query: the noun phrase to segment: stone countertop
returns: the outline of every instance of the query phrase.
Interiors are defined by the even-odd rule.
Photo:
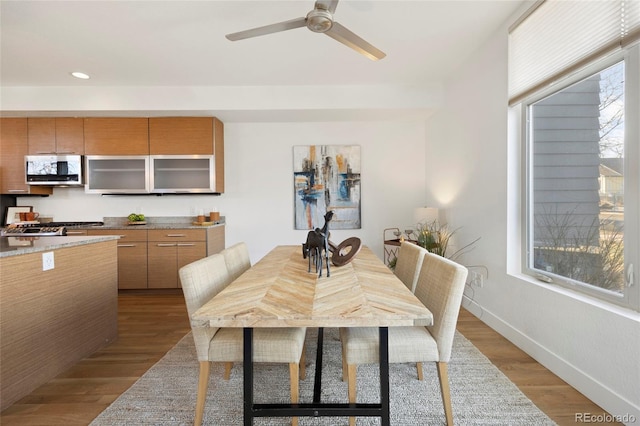
[[[157,217],[146,217],[145,219],[146,225],[130,225],[128,219],[125,217],[104,217],[102,229],[163,229],[186,228],[200,229],[215,226],[220,226],[225,224],[225,217],[221,216],[219,221],[215,222],[204,222],[211,225],[193,225],[197,218],[189,216],[185,217],[181,216],[174,217],[170,216],[159,216]]]
[[[195,217],[188,217],[181,216],[177,217],[145,217],[146,224],[140,225],[130,225],[127,217],[105,217],[103,221],[105,225],[99,226],[80,226],[74,229],[143,229],[147,230],[154,229],[202,229],[210,227],[221,226],[225,226],[225,217],[221,216],[219,221],[213,222],[205,222],[207,225],[194,225]]]
[[[119,239],[119,236],[27,236],[14,237],[12,236],[0,237],[0,258],[39,252],[49,251],[62,248]]]

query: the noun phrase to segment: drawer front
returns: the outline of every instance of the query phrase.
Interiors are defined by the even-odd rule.
[[[149,230],[148,239],[150,241],[177,242],[184,241],[206,241],[206,230],[202,229],[164,229],[162,230]]]
[[[147,289],[147,242],[123,242],[119,241],[118,246],[118,289]]]
[[[119,244],[126,241],[130,241],[147,242],[147,230],[135,229],[96,229],[92,229],[88,231],[88,235],[92,236],[101,235],[115,235],[120,236]]]

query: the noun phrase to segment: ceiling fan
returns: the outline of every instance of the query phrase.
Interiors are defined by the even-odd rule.
[[[235,41],[270,34],[302,27],[306,26],[310,30],[317,33],[323,33],[329,36],[367,57],[373,60],[378,60],[383,58],[387,55],[334,20],[333,16],[339,0],[316,0],[313,11],[311,11],[304,17],[299,18],[225,35],[228,40]]]

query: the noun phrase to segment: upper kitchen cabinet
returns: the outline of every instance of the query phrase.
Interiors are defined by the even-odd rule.
[[[8,118],[4,117],[0,119],[0,193],[4,194],[19,195],[50,195],[53,191],[51,187],[41,186],[31,186],[26,184],[25,163],[25,157],[28,153],[28,118]]]
[[[148,118],[84,118],[84,133],[85,155],[149,155],[149,122]]]
[[[149,119],[149,149],[151,155],[218,155],[217,149],[223,149],[223,123],[214,117],[158,117]]]
[[[214,192],[224,193],[224,127],[222,122],[214,117],[151,117],[149,121],[149,150],[151,155],[161,156],[208,155],[213,155],[214,166],[213,171],[215,175],[213,180],[215,185]]]
[[[84,123],[82,118],[28,118],[28,152],[30,155],[53,154],[71,154],[84,155]]]

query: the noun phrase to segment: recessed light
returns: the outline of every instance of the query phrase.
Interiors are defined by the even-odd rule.
[[[90,77],[90,76],[82,72],[71,72],[71,75],[79,79],[89,79]]]

